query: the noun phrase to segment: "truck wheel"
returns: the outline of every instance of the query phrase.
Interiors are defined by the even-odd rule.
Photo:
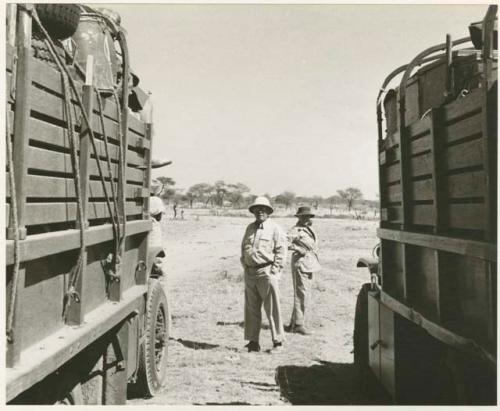
[[[141,396],[150,397],[155,395],[161,388],[166,376],[167,362],[167,347],[169,336],[169,316],[167,300],[162,284],[157,279],[150,279],[147,305],[146,310],[146,320],[145,339],[140,348],[139,363],[137,378],[134,391]]]
[[[78,26],[80,18],[80,7],[75,4],[36,4],[36,10],[43,25],[51,37],[61,40],[71,37],[75,32]]]
[[[376,383],[375,378],[369,367],[369,349],[368,326],[368,292],[371,288],[371,284],[367,283],[362,285],[357,297],[355,313],[353,342],[354,348],[354,361],[356,376],[356,382],[358,389],[358,395],[363,399],[367,397],[371,397],[374,393],[378,392],[378,387]]]

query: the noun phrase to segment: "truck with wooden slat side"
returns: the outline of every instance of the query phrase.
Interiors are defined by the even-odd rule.
[[[370,268],[371,281],[362,287],[357,300],[354,333],[354,359],[362,389],[369,393],[378,384],[394,403],[412,405],[423,404],[460,405],[497,403],[497,153],[497,6],[490,6],[482,22],[474,23],[469,27],[470,36],[453,41],[448,34],[445,42],[419,53],[411,62],[394,70],[385,80],[377,97],[380,215],[380,225],[377,231],[380,242],[374,259],[360,259],[357,266]]]
[[[169,327],[169,311],[162,280],[163,273],[154,266],[164,251],[150,242],[153,223],[149,213],[153,126],[150,117],[131,103],[137,77],[131,73],[126,37],[118,16],[112,12],[75,4],[8,4],[7,9],[6,82],[6,352],[6,401],[10,404],[125,404],[128,395],[151,396],[161,389],[165,378]]]

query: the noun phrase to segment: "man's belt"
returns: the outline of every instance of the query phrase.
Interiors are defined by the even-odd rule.
[[[269,266],[273,264],[273,262],[269,262],[261,264],[254,266],[249,266],[250,268],[257,269],[263,268]]]

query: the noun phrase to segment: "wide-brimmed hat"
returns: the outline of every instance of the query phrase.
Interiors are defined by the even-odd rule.
[[[274,210],[270,203],[268,198],[264,196],[258,196],[254,201],[249,207],[249,211],[252,213],[253,213],[252,209],[257,206],[263,206],[267,207],[270,211],[269,214],[273,213]]]
[[[315,214],[311,212],[311,208],[308,206],[302,206],[300,207],[299,207],[296,214],[295,215],[296,217],[303,216],[307,216],[314,217],[315,215]]]

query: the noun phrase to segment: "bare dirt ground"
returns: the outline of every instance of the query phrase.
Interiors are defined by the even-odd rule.
[[[276,353],[269,352],[272,344],[265,317],[261,337],[262,352],[248,354],[244,348],[243,331],[243,280],[239,257],[241,236],[252,218],[232,217],[196,216],[187,209],[185,220],[167,219],[164,224],[164,239],[167,252],[166,268],[169,274],[166,283],[171,307],[172,325],[168,357],[169,367],[165,389],[153,399],[130,399],[129,404],[198,404],[202,405],[231,404],[275,405],[294,404],[336,405],[369,403],[366,398],[360,398],[354,382],[353,347],[352,341],[356,296],[362,284],[369,281],[368,270],[356,268],[357,258],[369,255],[376,242],[376,221],[360,221],[349,219],[315,219],[314,223],[320,242],[320,255],[323,271],[315,275],[306,322],[314,334],[310,336],[287,334],[284,351]],[[292,282],[289,261],[281,277],[281,298],[285,323],[289,320],[292,308]],[[295,218],[275,218],[286,231],[294,225]]]

